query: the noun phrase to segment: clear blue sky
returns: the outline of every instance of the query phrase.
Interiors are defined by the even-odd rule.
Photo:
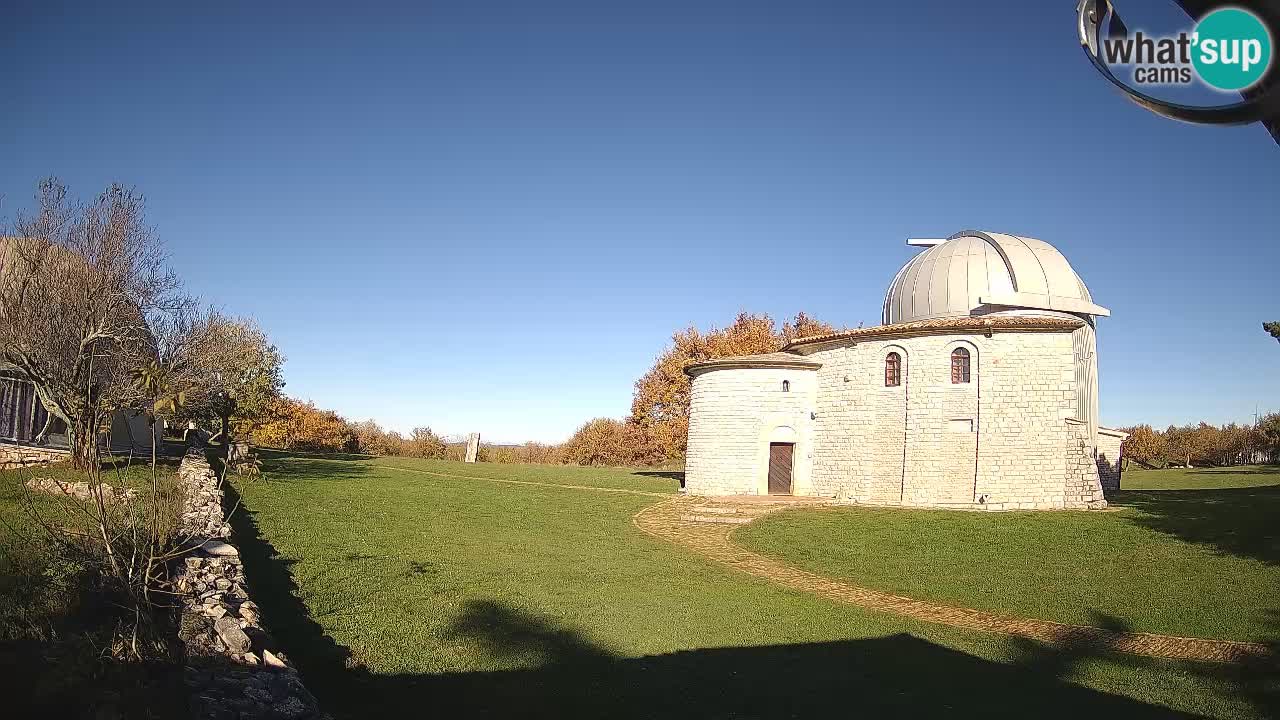
[[[57,174],[82,196],[120,180],[147,194],[150,217],[191,289],[229,312],[255,316],[287,355],[287,391],[357,419],[371,417],[400,430],[427,423],[447,434],[478,430],[494,441],[561,440],[587,417],[625,415],[633,385],[679,327],[728,324],[739,309],[785,317],[802,310],[837,325],[876,324],[885,287],[911,253],[903,239],[980,228],[1040,237],[1060,247],[1113,316],[1100,322],[1102,416],[1108,424],[1241,420],[1280,404],[1280,346],[1261,331],[1261,321],[1280,318],[1280,150],[1259,126],[1226,129],[1185,126],[1149,114],[1124,101],[1089,67],[1074,38],[1074,0],[957,2],[772,2],[482,2],[298,4],[62,4],[18,2],[0,26],[0,216],[28,206],[37,178]]]

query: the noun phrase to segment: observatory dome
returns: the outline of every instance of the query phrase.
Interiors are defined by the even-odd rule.
[[[883,309],[883,323],[887,325],[935,318],[1005,313],[1092,316],[1109,316],[1108,310],[1094,303],[1087,287],[1060,251],[1044,241],[1005,234],[966,230],[943,241],[922,241],[930,247],[910,261],[897,273],[886,294]]]

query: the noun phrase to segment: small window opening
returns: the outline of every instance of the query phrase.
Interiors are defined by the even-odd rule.
[[[896,387],[901,385],[901,358],[898,353],[892,352],[887,355],[885,361],[885,370],[884,381],[885,387]]]
[[[790,392],[790,384],[789,380],[782,380],[782,392]]]
[[[964,384],[970,382],[970,354],[968,350],[962,347],[954,350],[951,355],[951,380],[952,384]]]

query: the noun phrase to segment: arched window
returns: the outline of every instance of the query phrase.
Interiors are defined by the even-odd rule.
[[[901,356],[896,352],[891,352],[886,356],[885,363],[885,370],[884,383],[886,387],[896,387],[901,385]]]
[[[790,384],[789,380],[782,380],[782,392],[789,392],[790,388]]]
[[[952,384],[961,384],[970,382],[970,353],[966,348],[960,347],[954,350],[951,355],[951,380]]]

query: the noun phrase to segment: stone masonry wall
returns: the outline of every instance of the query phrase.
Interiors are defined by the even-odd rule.
[[[61,449],[48,448],[8,444],[0,444],[0,470],[10,469],[34,465],[43,465],[68,459],[69,451]]]
[[[1091,442],[1091,432],[1087,423],[1074,423],[1070,424],[1071,436],[1067,446],[1066,481],[1064,487],[1064,506],[1068,509],[1103,509],[1107,507],[1094,456],[1094,449]]]
[[[1120,489],[1121,475],[1121,448],[1126,435],[1117,431],[1106,429],[1100,429],[1097,438],[1097,466],[1101,484],[1104,489],[1110,491]]]
[[[955,334],[848,342],[816,351],[808,357],[822,364],[818,370],[726,369],[703,372],[693,380],[687,468],[688,489],[699,494],[765,493],[769,427],[790,424],[798,433],[795,494],[825,496],[858,503],[992,510],[1085,508],[1102,506],[1097,465],[1085,470],[1078,457],[1080,449],[1076,358],[1070,332],[996,333],[990,337],[980,334]],[[970,352],[970,383],[951,383],[951,354],[959,346]],[[895,351],[902,358],[901,385],[884,387],[885,357]],[[791,379],[793,393],[781,393],[781,380]],[[1085,438],[1091,464],[1093,447]]]
[[[979,435],[984,430],[979,409],[979,387],[986,370],[984,361],[993,348],[980,337],[935,336],[908,340],[914,360],[906,422],[907,451],[903,483],[903,504],[913,505],[971,504],[975,499],[974,484]],[[951,383],[951,355],[959,347],[970,352],[970,383]]]
[[[872,341],[853,346],[839,347],[814,353],[810,359],[820,362],[814,428],[814,462],[812,478],[815,494],[860,502],[897,503],[901,500],[906,444],[907,409],[916,371],[916,354],[900,341]],[[884,358],[895,350],[902,358],[902,385],[884,388]]]
[[[815,439],[814,485],[818,493],[861,503],[884,504],[932,505],[973,502],[974,464],[979,423],[978,394],[982,353],[979,336],[948,335],[871,341],[819,351],[811,357],[820,362]],[[971,351],[971,383],[954,385],[950,381],[950,354],[959,345]],[[884,359],[894,351],[902,358],[901,385],[885,387]]]
[[[982,401],[982,432],[980,437],[976,499],[995,509],[1059,509],[1065,506],[1064,486],[1067,481],[1067,453],[1071,435],[1067,420],[1075,416],[1077,399],[1075,359],[1071,335],[1067,333],[1022,333],[1018,334],[998,334],[988,341],[989,353],[986,359],[980,389]]]
[[[919,505],[996,510],[1065,508],[1069,433],[1066,418],[1074,416],[1076,399],[1074,358],[1071,337],[1068,333],[997,333],[990,338],[980,335],[948,335],[868,341],[821,350],[809,357],[819,362],[812,481],[814,493],[861,503]],[[950,383],[951,351],[962,346],[971,352],[971,383]],[[891,351],[903,357],[901,386],[884,387],[884,360]]]
[[[180,560],[175,572],[176,588],[183,605],[180,634],[187,651],[186,683],[191,694],[191,717],[201,720],[314,719],[325,718],[316,701],[263,626],[259,608],[251,599],[238,549],[229,542],[232,530],[223,513],[221,483],[202,452],[193,448],[184,458],[177,473],[186,493],[180,533],[197,549]]]
[[[814,399],[815,371],[806,369],[776,368],[726,368],[699,373],[692,381],[686,472],[686,489],[695,495],[766,494],[769,433],[777,429],[791,427],[795,434],[793,488],[794,494],[809,494],[809,464],[811,456],[809,425]],[[783,380],[789,381],[790,391],[782,391]]]

